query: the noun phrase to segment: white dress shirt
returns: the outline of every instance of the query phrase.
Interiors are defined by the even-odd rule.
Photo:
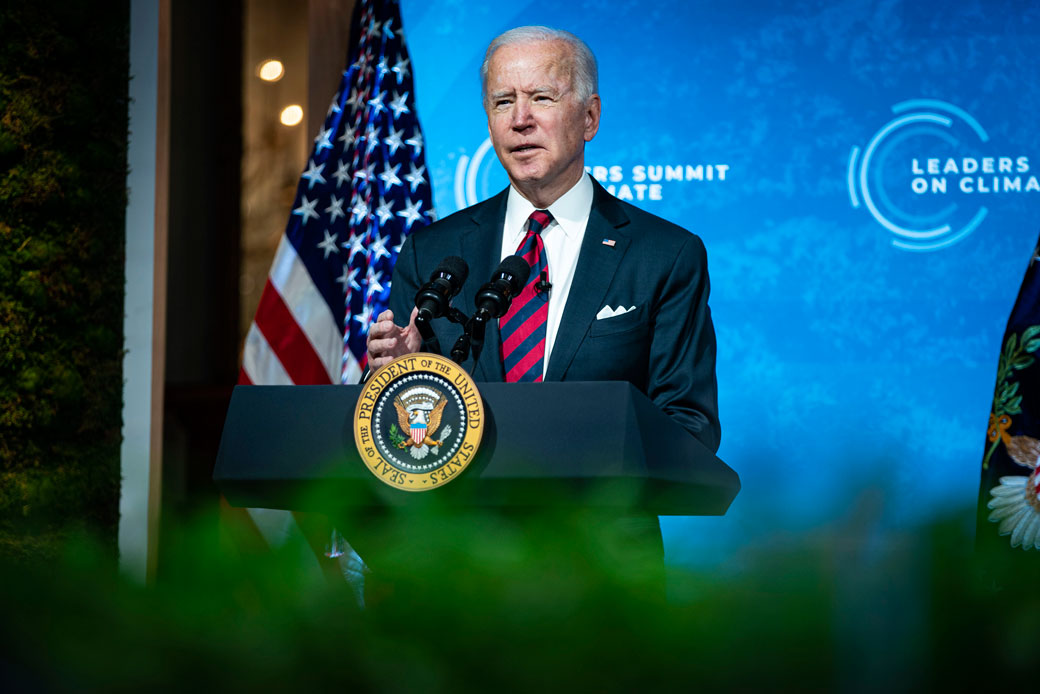
[[[584,173],[575,186],[547,208],[554,220],[541,233],[545,250],[548,268],[548,280],[552,286],[549,294],[545,349],[546,357],[543,361],[543,377],[547,369],[552,350],[569,293],[590,214],[593,197],[593,186],[588,174]],[[537,208],[510,185],[504,222],[501,259],[516,254],[526,235],[525,229],[528,217]]]

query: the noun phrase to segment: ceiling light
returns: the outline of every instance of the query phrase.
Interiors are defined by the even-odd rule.
[[[303,120],[303,110],[301,106],[297,104],[292,104],[292,105],[285,107],[280,114],[280,121],[283,125],[290,126],[298,125]]]
[[[269,59],[260,63],[255,73],[263,80],[271,82],[280,80],[284,75],[284,68],[282,62],[276,59]]]

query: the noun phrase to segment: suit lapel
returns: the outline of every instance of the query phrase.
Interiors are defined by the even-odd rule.
[[[471,216],[472,226],[460,235],[458,255],[469,260],[469,277],[456,300],[463,313],[469,314],[474,311],[476,291],[491,277],[501,258],[502,232],[508,189],[474,208]],[[487,382],[504,382],[504,372],[499,353],[500,340],[497,320],[490,322],[487,327],[484,347],[479,361],[474,367],[473,373],[476,380]],[[451,345],[441,345],[450,351]]]
[[[583,240],[574,277],[553,348],[544,381],[561,381],[601,306],[620,263],[628,249],[631,239],[621,228],[629,223],[628,217],[614,198],[593,179],[594,191],[593,204]],[[604,238],[616,242],[613,246],[604,245]]]

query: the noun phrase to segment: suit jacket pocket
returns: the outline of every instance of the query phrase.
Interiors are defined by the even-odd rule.
[[[598,337],[636,331],[646,332],[646,308],[645,304],[629,312],[613,317],[594,320],[590,328],[590,337]]]

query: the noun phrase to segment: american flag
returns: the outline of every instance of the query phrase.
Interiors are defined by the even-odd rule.
[[[387,307],[392,268],[407,233],[433,221],[432,195],[425,164],[423,135],[416,114],[412,71],[396,0],[363,0],[355,10],[349,61],[298,185],[295,200],[254,319],[246,339],[239,383],[270,385],[356,383],[366,362],[366,336],[371,320]]]

